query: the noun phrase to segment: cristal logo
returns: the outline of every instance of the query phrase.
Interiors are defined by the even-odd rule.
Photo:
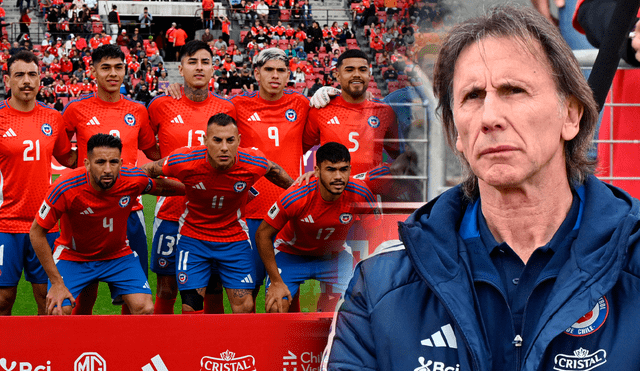
[[[13,361],[9,364],[7,364],[7,360],[4,358],[0,358],[0,366],[2,369],[1,371],[51,371],[51,362],[49,361],[46,362],[46,365],[38,365],[34,367],[30,362],[19,362]]]
[[[106,362],[98,353],[94,352],[84,352],[81,356],[77,358],[74,364],[74,371],[107,371]]]
[[[436,361],[429,360],[425,362],[425,358],[419,356],[418,361],[421,365],[413,370],[416,371],[459,371],[459,363],[455,367],[451,366],[447,366],[445,363]]]
[[[201,359],[201,371],[256,371],[254,356],[249,355],[236,358],[234,353],[227,350],[220,354],[220,358],[210,357],[206,356]]]
[[[601,349],[590,355],[588,350],[580,348],[575,350],[573,355],[558,354],[554,359],[554,370],[563,371],[588,371],[593,369],[606,363],[606,350]]]

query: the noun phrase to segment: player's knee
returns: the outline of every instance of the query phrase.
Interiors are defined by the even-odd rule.
[[[203,310],[204,306],[204,298],[198,293],[196,289],[187,290],[181,291],[181,296],[183,305],[187,305],[188,306],[195,311],[199,311]]]
[[[0,315],[7,315],[11,314],[11,311],[16,298],[16,292],[14,287],[2,287],[0,290]]]
[[[164,276],[158,275],[157,286],[157,296],[160,298],[170,300],[177,298],[178,289],[176,281],[174,276]]]
[[[131,313],[131,314],[138,315],[142,315],[153,314],[154,309],[153,302],[150,300],[145,300],[145,301],[129,305],[129,309]]]

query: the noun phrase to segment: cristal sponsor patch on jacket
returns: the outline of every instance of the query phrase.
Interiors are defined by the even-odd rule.
[[[595,352],[590,354],[589,350],[580,347],[579,349],[575,350],[573,355],[559,354],[554,358],[554,370],[561,371],[589,371],[602,365],[607,361],[606,359],[607,355],[605,350],[600,349]]]
[[[566,334],[579,337],[589,335],[597,331],[605,322],[609,313],[609,308],[607,299],[603,296],[598,301],[592,310],[586,314],[565,331]]]

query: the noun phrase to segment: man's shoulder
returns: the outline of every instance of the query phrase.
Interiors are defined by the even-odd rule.
[[[47,201],[51,204],[54,204],[64,193],[72,193],[76,190],[89,183],[85,168],[78,168],[61,175],[54,183],[47,197]]]

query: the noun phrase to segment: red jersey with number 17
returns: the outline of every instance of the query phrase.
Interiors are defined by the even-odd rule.
[[[352,173],[358,173],[365,172],[383,163],[383,148],[392,153],[397,153],[400,144],[396,141],[384,141],[389,139],[398,140],[396,117],[392,107],[377,99],[356,104],[346,102],[342,97],[338,96],[332,100],[327,106],[321,109],[312,108],[309,113],[308,123],[305,132],[305,149],[317,144],[324,144],[328,142],[337,142],[346,146],[351,154]],[[308,138],[320,138],[315,141],[308,141]]]
[[[371,213],[375,210],[376,204],[375,197],[363,182],[352,177],[338,200],[330,202],[326,201],[321,197],[318,180],[314,178],[307,186],[293,186],[283,193],[279,199],[268,212],[264,221],[276,229],[280,230],[276,237],[275,245],[278,250],[295,255],[304,255],[319,256],[343,250],[349,229],[358,215]]]
[[[0,102],[0,154],[0,233],[29,233],[35,215],[51,183],[51,155],[62,155],[70,151],[71,146],[64,129],[64,124],[60,112],[37,101],[34,109],[28,112],[19,111],[11,107],[8,100]]]
[[[64,247],[59,258],[63,260],[80,261],[94,261],[115,259],[132,253],[127,241],[127,221],[136,198],[143,193],[153,192],[156,183],[138,168],[122,167],[113,187],[105,191],[97,191],[91,186],[87,170],[83,168],[76,169],[59,177],[50,189],[46,198],[36,215],[36,222],[45,229],[51,229],[60,218],[62,231],[55,243]]]
[[[247,226],[243,215],[247,200],[249,188],[261,177],[265,175],[269,167],[268,161],[258,149],[252,149],[238,148],[234,165],[226,170],[218,170],[211,166],[207,159],[207,146],[198,147],[177,149],[166,159],[163,168],[163,174],[177,179],[186,186],[187,207],[180,219],[180,226],[179,233],[194,239],[217,242],[235,242],[249,239]]]
[[[302,166],[301,161],[303,155],[302,148],[304,130],[307,120],[309,109],[309,99],[303,95],[290,90],[284,90],[283,96],[276,101],[269,101],[261,98],[258,92],[249,92],[230,98],[237,108],[239,133],[241,134],[241,146],[246,147],[254,147],[259,149],[272,161],[278,164],[294,179],[300,175]],[[284,190],[265,179],[260,179],[254,187],[260,194],[247,205],[246,216],[253,219],[262,219],[271,206]]]
[[[236,108],[231,102],[212,93],[203,102],[195,102],[187,98],[183,91],[181,98],[177,100],[166,95],[161,95],[153,99],[148,106],[150,125],[153,131],[157,135],[162,157],[166,157],[178,148],[204,145],[204,137],[206,133],[207,123],[210,117],[218,113],[224,113],[236,119]],[[180,196],[164,197],[160,196],[156,205],[156,217],[163,220],[178,221],[185,208],[186,196]]]

